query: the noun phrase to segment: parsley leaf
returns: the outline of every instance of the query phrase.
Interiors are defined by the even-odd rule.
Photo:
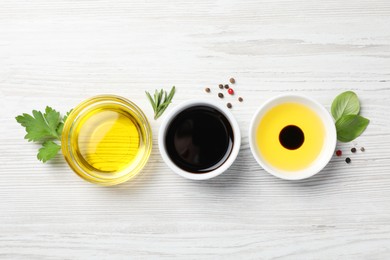
[[[64,124],[69,115],[73,109],[69,111],[64,115],[64,116],[62,120],[59,125],[58,124],[57,131],[56,129],[58,135],[61,136],[63,130]]]
[[[22,126],[26,128],[27,135],[24,137],[29,141],[44,141],[50,139],[59,139],[59,135],[57,132],[57,128],[61,121],[60,113],[51,108],[47,106],[44,115],[42,112],[35,110],[32,111],[33,116],[25,113],[22,115],[16,117],[17,122],[21,124]]]
[[[42,146],[39,150],[37,157],[40,161],[45,162],[51,159],[60,151],[61,147],[60,145],[54,142],[54,140],[60,141],[64,123],[71,111],[67,112],[65,116],[62,118],[59,112],[48,106],[47,106],[44,113],[40,111],[34,110],[32,111],[32,115],[25,113],[16,117],[16,121],[24,127],[27,133],[25,137],[28,141],[41,142]]]
[[[55,157],[60,150],[61,148],[61,146],[56,143],[52,141],[46,141],[42,144],[42,148],[40,148],[38,154],[37,153],[37,158],[44,163],[49,160]]]

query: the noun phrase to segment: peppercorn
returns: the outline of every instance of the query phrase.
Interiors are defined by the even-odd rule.
[[[218,97],[220,98],[224,98],[224,97],[223,93],[218,93]]]
[[[242,102],[243,100],[242,96],[241,98],[240,96],[238,99],[239,102]]]
[[[227,103],[227,106],[230,110],[232,108],[232,104],[231,103]]]
[[[362,147],[359,149],[363,152],[366,150],[364,149],[366,148]]]
[[[341,150],[337,150],[336,153],[337,156],[341,156],[342,155],[342,151]]]
[[[225,87],[225,89],[229,89],[229,85],[227,84],[223,87]]]
[[[234,90],[231,88],[228,89],[228,94],[233,95],[234,94]]]
[[[351,151],[353,153],[357,152],[356,151],[356,148],[352,148]]]
[[[348,156],[345,160],[345,161],[347,164],[351,163],[351,160]]]
[[[235,79],[234,78],[230,78],[229,82],[230,80],[230,83],[234,84],[235,83]]]
[[[223,84],[219,84],[219,88],[222,89],[223,89],[224,85],[223,87]]]
[[[210,88],[205,88],[205,92],[209,93],[210,92]]]

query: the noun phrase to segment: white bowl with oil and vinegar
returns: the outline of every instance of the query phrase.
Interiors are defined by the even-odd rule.
[[[328,111],[319,103],[315,100],[303,95],[299,95],[286,94],[272,98],[267,101],[257,110],[252,119],[249,131],[249,140],[250,148],[254,157],[261,167],[271,174],[277,177],[288,180],[298,180],[310,177],[318,173],[327,165],[335,151],[337,136],[334,122]]]

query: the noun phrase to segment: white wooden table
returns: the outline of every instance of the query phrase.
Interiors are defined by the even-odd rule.
[[[388,0],[238,1],[129,1],[1,0],[0,5],[0,130],[0,259],[64,259],[115,258],[252,259],[385,259],[390,257],[390,4]],[[111,93],[124,96],[136,102],[150,118],[154,135],[154,149],[143,174],[132,182],[113,187],[101,187],[83,181],[70,170],[61,155],[46,165],[36,159],[37,145],[22,140],[25,132],[13,119],[16,115],[49,105],[64,112],[86,98],[103,93]],[[362,101],[362,115],[372,120],[364,135],[350,144],[337,144],[352,161],[348,166],[344,161],[345,157],[335,157],[321,173],[305,181],[289,182],[272,177],[257,165],[249,150],[248,133],[249,121],[258,106],[267,99],[281,93],[300,93],[309,95],[329,108],[334,97],[344,90],[354,90]],[[231,76],[236,77],[235,91],[245,99],[243,103],[234,102],[233,112],[240,124],[243,137],[241,153],[229,171],[212,180],[200,182],[186,180],[170,171],[163,162],[158,150],[156,137],[161,120],[155,121],[143,91],[175,85],[178,90],[171,107],[185,100],[206,97],[205,86],[216,90],[219,83],[227,83]],[[367,152],[351,154],[349,148],[365,146]]]

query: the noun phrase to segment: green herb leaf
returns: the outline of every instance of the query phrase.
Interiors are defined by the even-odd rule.
[[[333,116],[336,121],[340,118],[345,115],[355,115],[359,114],[360,109],[360,105],[359,100],[357,96],[354,92],[350,91],[345,91],[347,92],[342,93],[336,97],[332,103],[331,108],[331,112]]]
[[[59,125],[58,125],[57,129],[57,133],[60,137],[61,135],[63,130],[64,124],[67,119],[69,115],[72,111],[74,109],[72,109],[66,113],[63,118]]]
[[[49,160],[55,157],[60,150],[61,148],[61,146],[52,141],[45,141],[42,146],[42,148],[40,148],[38,153],[37,158],[44,163]]]
[[[154,98],[153,99],[151,95],[149,92],[145,92],[153,108],[154,112],[154,119],[158,119],[161,116],[172,101],[173,97],[175,93],[175,86],[173,86],[169,94],[167,94],[167,92],[162,89],[159,91],[160,90],[155,90],[154,94]]]
[[[71,110],[66,113],[62,120],[63,123],[65,123],[70,114],[73,110],[72,108]]]
[[[150,93],[145,91],[146,94],[152,106],[154,111],[157,109],[156,104],[155,104],[153,99]]]
[[[338,140],[342,142],[349,142],[353,140],[362,134],[368,125],[369,124],[369,120],[359,115],[344,115],[336,121],[336,125],[337,135]]]
[[[32,111],[33,116],[26,114],[20,115],[16,117],[17,122],[21,124],[26,129],[27,135],[24,137],[30,141],[43,141],[51,139],[59,139],[59,134],[58,136],[57,130],[58,126],[61,122],[60,113],[51,108],[47,106],[44,115],[42,112],[34,110]]]
[[[167,100],[171,101],[172,100],[175,93],[175,87],[174,85],[170,92],[168,96]]]
[[[39,111],[33,110],[31,115],[25,113],[16,117],[17,122],[21,124],[26,130],[27,134],[24,138],[29,140],[27,141],[43,142],[42,146],[39,150],[37,157],[40,161],[45,162],[51,159],[61,150],[61,146],[51,140],[60,140],[65,121],[68,117],[72,110],[66,113],[62,119],[60,113],[50,107],[46,106],[45,113]]]

